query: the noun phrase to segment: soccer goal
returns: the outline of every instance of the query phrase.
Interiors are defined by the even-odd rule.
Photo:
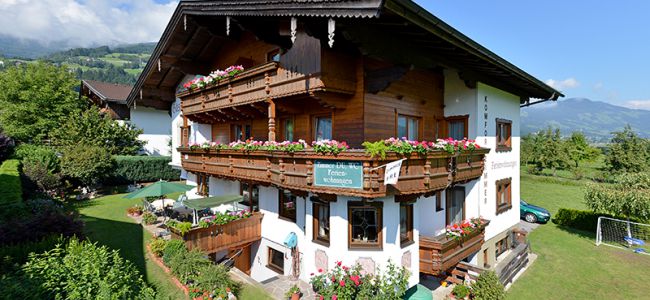
[[[624,249],[628,249],[636,253],[650,255],[650,249],[647,244],[650,243],[650,225],[605,217],[599,217],[597,225],[596,240],[596,245],[598,246],[602,244]]]

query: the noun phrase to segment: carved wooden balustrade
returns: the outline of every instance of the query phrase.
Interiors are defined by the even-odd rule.
[[[292,71],[281,67],[278,62],[269,62],[246,70],[231,78],[222,79],[216,84],[200,89],[195,89],[178,93],[177,95],[181,100],[181,107],[184,115],[189,117],[195,114],[211,112],[210,118],[220,118],[220,109],[249,104],[284,97],[321,91],[325,91],[352,94],[355,88],[355,83],[331,78],[324,78],[320,73],[312,74],[304,74]]]
[[[435,237],[420,235],[419,240],[420,272],[437,276],[455,267],[460,262],[471,254],[480,250],[484,240],[485,227],[490,223],[484,225],[479,229],[462,238],[458,239],[448,238],[445,233]]]
[[[190,250],[195,249],[199,249],[208,254],[215,253],[220,251],[242,247],[261,239],[261,222],[263,215],[259,213],[255,213],[251,216],[243,219],[232,221],[224,225],[212,225],[206,228],[197,227],[182,235],[171,227],[170,230],[173,239],[177,239],[185,241],[186,245]]]
[[[233,180],[243,180],[272,185],[282,188],[307,192],[343,195],[367,198],[375,198],[390,195],[422,195],[441,190],[452,184],[464,182],[481,177],[484,165],[484,156],[490,149],[481,149],[456,155],[452,155],[442,151],[429,153],[425,155],[412,154],[402,165],[399,180],[395,185],[384,185],[384,176],[385,168],[376,168],[382,165],[403,158],[395,153],[388,153],[384,159],[373,157],[361,150],[348,150],[336,155],[324,155],[311,150],[298,151],[294,153],[288,153],[281,151],[205,150],[201,149],[193,150],[186,148],[179,148],[182,160],[182,167],[189,172],[204,173],[215,177]],[[363,170],[359,172],[361,184],[356,188],[327,186],[321,184],[315,173],[315,163],[321,163],[357,162]]]

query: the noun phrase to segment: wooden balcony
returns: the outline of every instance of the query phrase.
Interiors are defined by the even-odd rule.
[[[194,228],[182,236],[174,230],[170,229],[173,239],[177,239],[184,240],[189,250],[197,248],[208,254],[214,253],[225,250],[239,248],[261,239],[261,222],[263,215],[259,213],[254,213],[251,217],[230,222],[224,225],[212,225],[206,228]]]
[[[460,239],[450,239],[444,234],[434,237],[420,235],[419,240],[420,268],[420,272],[437,276],[454,268],[460,262],[471,254],[480,250],[484,240],[484,231],[487,224],[480,229]]]
[[[301,74],[282,68],[278,62],[269,62],[241,72],[232,78],[220,80],[217,84],[205,88],[182,92],[176,95],[181,99],[181,107],[184,115],[190,117],[195,114],[206,113],[209,118],[218,121],[221,116],[227,121],[227,117],[218,110],[225,108],[245,105],[278,98],[311,93],[319,91],[325,91],[352,94],[355,89],[355,82],[334,79],[323,79],[320,73],[314,74]]]
[[[395,153],[389,153],[385,159],[371,157],[362,150],[349,150],[336,155],[327,155],[319,154],[311,150],[299,151],[292,154],[280,151],[254,151],[246,152],[239,150],[192,150],[185,148],[178,148],[182,155],[182,167],[189,172],[205,173],[215,177],[231,180],[243,180],[274,185],[280,188],[308,192],[371,198],[383,197],[389,195],[421,195],[444,189],[451,184],[464,182],[481,177],[485,155],[490,149],[482,149],[457,155],[451,155],[442,151],[429,154],[425,156],[414,154],[403,162],[398,183],[394,185],[384,185],[384,168],[376,168],[382,165],[403,158]],[[351,179],[360,184],[352,186],[346,186],[323,184],[321,165],[337,165],[350,163],[360,167],[350,172],[359,175]]]

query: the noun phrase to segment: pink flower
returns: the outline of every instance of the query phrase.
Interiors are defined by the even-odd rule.
[[[323,271],[322,267],[321,269],[320,267],[318,270],[319,273],[322,273]]]
[[[321,294],[320,299],[320,300],[324,300],[324,298]]]
[[[337,300],[338,299],[337,295],[333,295],[332,298],[332,300]]]
[[[345,285],[345,281],[344,280],[340,280],[339,285],[342,287],[346,286]]]
[[[337,263],[338,266],[341,266],[342,264],[341,260],[340,262],[339,260]]]

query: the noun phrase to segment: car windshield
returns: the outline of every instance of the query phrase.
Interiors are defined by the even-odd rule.
[[[526,202],[522,199],[520,199],[521,204],[526,205],[528,205],[527,202]]]

